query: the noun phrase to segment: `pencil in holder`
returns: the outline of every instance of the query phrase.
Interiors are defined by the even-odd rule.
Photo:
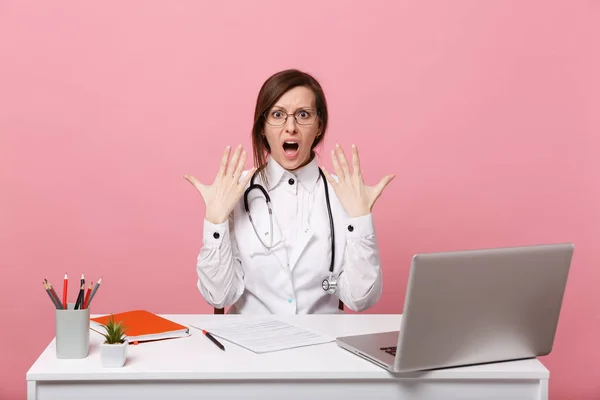
[[[55,316],[56,352],[56,357],[60,359],[78,359],[85,358],[89,355],[90,333],[90,312],[89,308],[74,310],[74,303],[67,303],[67,309],[55,309]]]

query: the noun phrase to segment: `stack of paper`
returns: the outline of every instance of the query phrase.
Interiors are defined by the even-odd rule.
[[[335,338],[328,337],[312,331],[289,324],[270,317],[264,318],[246,318],[240,317],[239,321],[237,318],[233,321],[221,322],[212,321],[201,326],[197,324],[192,324],[194,328],[207,330],[213,335],[238,345],[256,353],[263,353],[319,344],[327,343],[335,341]]]

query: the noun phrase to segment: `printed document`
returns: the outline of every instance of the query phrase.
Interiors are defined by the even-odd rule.
[[[236,344],[256,353],[263,353],[319,344],[327,343],[335,341],[335,338],[328,337],[324,335],[271,318],[268,317],[264,318],[254,318],[237,320],[225,322],[212,322],[201,325],[192,324],[195,328],[206,330],[215,336]]]

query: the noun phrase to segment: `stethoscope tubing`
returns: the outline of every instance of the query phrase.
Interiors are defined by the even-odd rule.
[[[250,222],[257,237],[266,248],[269,249],[273,246],[273,219],[271,203],[271,199],[267,191],[262,185],[254,183],[257,171],[253,175],[249,186],[244,193],[243,199],[245,211],[248,215]],[[266,201],[268,209],[270,221],[270,245],[267,245],[262,239],[256,228],[249,210],[248,197],[251,191],[256,189],[261,191]],[[331,252],[332,252],[329,269],[330,275],[333,273],[335,260],[335,231],[330,201],[327,181],[323,171],[319,167],[319,173],[324,185],[327,209],[328,211],[329,222],[331,235]]]

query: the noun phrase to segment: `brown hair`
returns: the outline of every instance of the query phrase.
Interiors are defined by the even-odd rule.
[[[255,109],[252,136],[254,163],[259,173],[262,180],[266,183],[267,179],[264,167],[266,164],[266,157],[271,150],[263,133],[265,121],[265,114],[270,110],[283,94],[292,89],[299,86],[304,86],[312,90],[315,96],[315,107],[317,111],[320,133],[315,139],[311,149],[311,158],[314,157],[314,148],[321,142],[326,131],[328,119],[328,113],[326,100],[324,92],[320,84],[314,77],[307,73],[294,69],[288,69],[276,73],[267,79],[263,84],[258,94]]]

